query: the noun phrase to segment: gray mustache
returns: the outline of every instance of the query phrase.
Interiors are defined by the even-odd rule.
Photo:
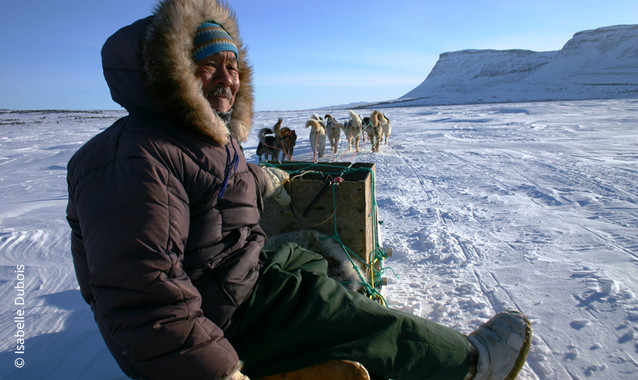
[[[229,87],[214,87],[205,95],[207,98],[211,96],[218,97],[223,97],[229,100],[232,98],[232,93]]]

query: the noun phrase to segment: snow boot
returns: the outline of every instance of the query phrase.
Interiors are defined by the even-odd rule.
[[[468,339],[476,349],[478,353],[478,358],[476,368],[476,373],[473,378],[477,380],[514,380],[524,365],[531,346],[532,334],[531,323],[525,315],[518,311],[511,310],[497,314],[469,335]]]
[[[371,380],[368,371],[360,363],[346,360],[331,360],[326,362],[297,370],[285,373],[256,378],[255,380],[323,380],[327,379],[334,380]]]

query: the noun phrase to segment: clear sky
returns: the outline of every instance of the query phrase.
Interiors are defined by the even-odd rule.
[[[538,51],[559,50],[576,32],[619,24],[638,24],[638,0],[394,0],[332,0],[314,1],[292,0],[230,0],[230,5],[237,13],[242,37],[248,47],[255,74],[255,110],[292,110],[362,101],[371,101],[395,99],[407,93],[423,81],[443,52],[471,49],[526,49]],[[105,39],[119,28],[151,13],[156,0],[0,0],[0,109],[120,109],[111,99],[101,71],[100,50]]]

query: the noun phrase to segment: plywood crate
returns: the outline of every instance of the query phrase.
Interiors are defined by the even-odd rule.
[[[338,237],[355,256],[370,265],[371,255],[378,246],[376,227],[377,220],[374,196],[375,163],[319,163],[301,162],[283,163],[269,162],[268,164],[278,167],[290,173],[291,180],[286,184],[286,189],[291,197],[291,205],[282,207],[272,199],[266,200],[264,210],[260,224],[268,235],[272,236],[287,232],[310,229],[332,236],[336,233]],[[326,182],[341,176],[343,182],[330,186],[315,200],[326,184]]]

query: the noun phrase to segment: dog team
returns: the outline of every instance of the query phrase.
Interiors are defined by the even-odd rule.
[[[349,118],[343,124],[328,113],[323,118],[315,113],[307,121],[305,125],[310,131],[309,139],[313,155],[313,161],[316,162],[325,155],[326,139],[329,143],[332,151],[335,155],[338,150],[338,145],[343,129],[349,149],[354,149],[359,153],[360,143],[364,141],[367,134],[373,152],[378,152],[381,141],[388,145],[388,139],[391,133],[391,123],[385,114],[376,110],[372,111],[369,117],[363,117],[349,109]],[[273,128],[263,128],[258,132],[259,142],[256,152],[260,160],[292,161],[297,138],[295,130],[282,126],[282,121],[280,117]]]

